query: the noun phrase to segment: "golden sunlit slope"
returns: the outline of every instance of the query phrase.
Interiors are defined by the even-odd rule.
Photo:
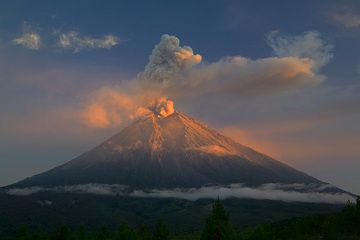
[[[66,163],[51,170],[16,183],[15,186],[49,186],[94,183],[119,184],[127,185],[132,187],[149,188],[178,187],[198,187],[206,185],[219,185],[240,183],[252,186],[268,183],[321,183],[320,181],[241,144],[237,143],[231,139],[222,135],[208,127],[204,124],[180,112],[175,112],[168,116],[163,116],[152,114],[137,120],[120,132],[93,149]]]

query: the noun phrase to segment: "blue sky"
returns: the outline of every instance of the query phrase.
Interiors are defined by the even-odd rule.
[[[211,66],[219,64],[224,57],[240,56],[255,61],[243,67],[245,72],[255,68],[260,75],[274,59],[285,57],[307,58],[316,62],[325,58],[316,56],[324,52],[326,61],[319,69],[311,68],[304,79],[292,78],[288,81],[299,81],[303,84],[291,85],[291,91],[273,90],[266,96],[256,88],[245,92],[246,85],[227,94],[213,89],[209,96],[192,88],[197,93],[188,98],[182,98],[178,92],[168,98],[176,98],[175,104],[179,109],[207,122],[212,126],[240,141],[275,157],[316,177],[360,194],[359,186],[360,154],[357,146],[360,142],[360,128],[357,123],[360,118],[360,112],[358,92],[360,88],[360,3],[353,1],[166,1],[0,1],[0,109],[2,118],[0,122],[0,185],[5,185],[50,168],[67,161],[97,144],[123,127],[127,122],[107,128],[94,129],[74,122],[73,115],[91,99],[96,91],[104,86],[115,85],[126,92],[123,82],[133,82],[138,73],[143,71],[149,60],[149,56],[163,34],[175,35],[180,41],[181,46],[191,46],[193,53],[203,56],[198,70],[186,69],[189,78],[213,70]],[[286,41],[280,47],[281,55],[269,41],[269,35],[272,31],[277,34],[276,41]],[[294,38],[305,44],[296,46]],[[235,70],[240,80],[245,77]]]

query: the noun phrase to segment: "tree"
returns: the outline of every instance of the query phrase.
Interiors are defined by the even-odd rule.
[[[72,240],[72,235],[71,231],[68,226],[64,226],[62,227],[56,232],[54,236],[54,240]]]
[[[33,234],[31,239],[34,240],[44,240],[48,239],[47,233],[46,233],[44,229],[40,224],[36,229],[34,233]]]
[[[131,228],[127,222],[123,222],[119,227],[117,232],[116,237],[115,239],[120,240],[137,240],[138,238],[137,232],[133,229]]]
[[[81,224],[83,225],[80,225],[78,229],[76,231],[76,239],[79,240],[87,240],[89,237],[89,235],[85,226],[86,225]]]
[[[97,234],[96,239],[99,240],[106,240],[110,239],[110,233],[108,227],[106,225],[102,225]]]
[[[21,225],[18,230],[16,234],[16,240],[28,240],[30,239],[30,235],[28,230],[28,226],[26,225]]]
[[[212,211],[212,212],[208,218],[207,217],[206,223],[201,236],[201,240],[231,240],[236,239],[236,234],[230,222],[228,213],[226,211],[219,199],[213,204]]]
[[[156,225],[153,234],[153,240],[168,240],[169,238],[169,233],[168,229],[164,223],[162,222],[164,221],[159,221]]]
[[[138,230],[139,239],[142,240],[151,240],[151,235],[149,229],[147,225],[141,225]]]

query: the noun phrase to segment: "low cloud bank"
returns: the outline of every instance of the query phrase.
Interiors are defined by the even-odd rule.
[[[336,192],[336,188],[328,184],[288,184],[270,183],[261,185],[258,187],[248,187],[242,184],[233,184],[226,186],[208,186],[197,188],[189,188],[185,189],[181,188],[167,189],[152,189],[148,190],[132,189],[128,186],[116,184],[92,184],[58,186],[49,188],[36,186],[27,188],[14,188],[6,190],[7,195],[26,196],[40,192],[74,193],[81,194],[94,194],[99,195],[122,196],[149,198],[176,198],[194,201],[200,199],[218,199],[236,198],[259,199],[276,200],[290,202],[300,202],[323,203],[342,204],[348,201],[355,202],[355,197],[349,194],[340,192]]]
[[[26,196],[40,192],[48,192],[67,193],[65,192],[74,193],[86,193],[102,195],[123,195],[125,192],[126,186],[117,184],[82,184],[78,185],[73,185],[57,186],[49,188],[45,187],[36,186],[25,188],[13,188],[6,191],[7,194],[11,195],[22,196]]]

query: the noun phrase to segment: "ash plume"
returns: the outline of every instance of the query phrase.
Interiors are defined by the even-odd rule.
[[[177,37],[166,34],[161,37],[160,41],[154,48],[149,58],[149,61],[145,68],[143,72],[139,74],[139,78],[143,80],[148,82],[165,83],[171,79],[174,75],[180,72],[190,68],[201,62],[202,56],[198,54],[194,54],[192,48],[187,46],[181,47],[180,45],[180,41]]]
[[[331,46],[326,44],[317,33],[308,32],[303,36],[297,36],[293,38],[287,38],[278,36],[273,33],[268,36],[268,42],[277,56],[252,60],[241,56],[229,56],[212,63],[202,63],[202,56],[194,53],[190,46],[180,46],[180,41],[177,37],[166,34],[162,36],[159,43],[154,47],[144,71],[138,74],[136,78],[126,82],[121,82],[116,86],[104,87],[90,95],[88,102],[81,112],[81,120],[91,127],[104,128],[118,126],[132,119],[143,116],[152,112],[158,116],[165,117],[174,112],[174,102],[187,102],[187,105],[193,105],[202,100],[211,97],[220,102],[222,97],[231,97],[236,101],[244,97],[268,95],[290,91],[310,86],[315,86],[326,80],[324,76],[317,74],[318,70],[328,62],[331,57]],[[300,43],[304,38],[306,45]]]
[[[155,113],[158,117],[166,117],[174,113],[174,102],[170,100],[165,97],[162,97],[154,101],[150,104],[149,109]]]

